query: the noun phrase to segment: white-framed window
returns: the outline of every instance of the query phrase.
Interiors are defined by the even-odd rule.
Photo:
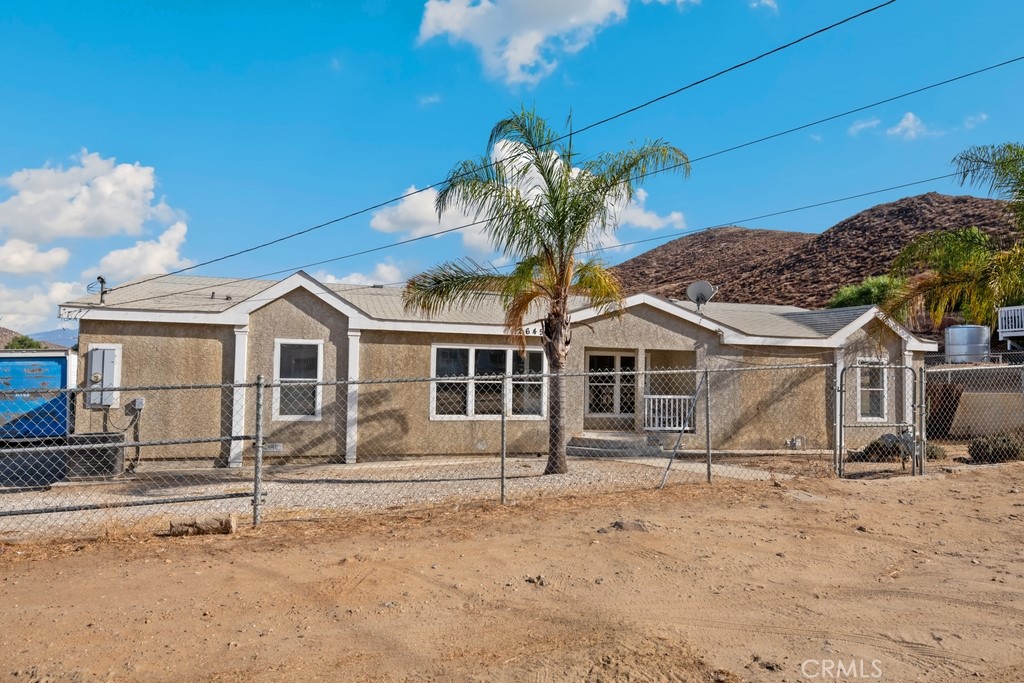
[[[436,380],[431,383],[430,406],[430,418],[436,420],[481,419],[500,419],[501,415],[516,419],[542,419],[546,413],[546,383],[541,375],[545,372],[546,363],[541,350],[528,350],[522,355],[515,349],[507,347],[438,345],[432,346],[431,374]]]
[[[618,417],[632,415],[636,412],[636,355],[631,353],[598,352],[587,353],[587,400],[586,415],[591,416]]]
[[[283,339],[275,339],[274,362],[274,388],[272,394],[273,409],[272,413],[274,421],[316,421],[321,419],[322,411],[323,347],[323,340]]]
[[[885,422],[888,416],[888,373],[888,360],[876,358],[859,358],[857,370],[858,385],[857,390],[857,410],[858,420],[864,422]]]

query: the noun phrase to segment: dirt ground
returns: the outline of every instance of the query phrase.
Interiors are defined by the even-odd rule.
[[[181,681],[378,680],[479,681],[836,681],[1020,681],[1024,670],[1024,463],[908,477],[862,481],[806,480],[674,486],[662,491],[523,501],[515,506],[471,505],[361,516],[330,522],[279,521],[229,536],[183,538],[125,537],[67,544],[4,545],[0,557],[0,681]]]

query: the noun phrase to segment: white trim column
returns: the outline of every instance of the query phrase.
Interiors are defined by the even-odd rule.
[[[902,417],[904,422],[915,423],[913,412],[914,397],[913,392],[914,387],[913,370],[909,371],[899,371],[903,373],[904,395],[904,407]],[[903,364],[909,368],[913,368],[913,352],[908,350],[908,344],[906,339],[901,339],[901,347]]]
[[[233,381],[236,385],[245,383],[247,372],[247,344],[249,329],[247,325],[234,327],[235,340],[234,347],[234,376]],[[232,437],[245,436],[246,388],[236,386],[233,390],[231,433]],[[241,467],[245,448],[245,440],[233,440],[230,445],[228,467]]]
[[[347,414],[345,442],[346,446],[345,461],[348,465],[357,463],[358,424],[358,385],[349,384],[347,394]],[[360,331],[349,329],[348,334],[348,355],[347,360],[348,378],[351,382],[360,379]]]

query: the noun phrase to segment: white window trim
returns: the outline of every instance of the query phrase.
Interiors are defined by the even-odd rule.
[[[873,357],[858,357],[857,362],[857,416],[858,422],[867,423],[883,423],[887,421],[889,413],[888,367],[882,367],[882,379],[883,413],[882,417],[864,416],[862,408],[862,367],[876,365],[887,366],[891,364],[887,358]]]
[[[274,343],[273,374],[274,385],[281,384],[280,371],[280,354],[282,345],[314,345],[318,347],[317,366],[315,400],[315,411],[313,415],[281,415],[280,410],[280,386],[274,386],[272,394],[272,421],[320,421],[322,417],[323,386],[319,383],[323,381],[323,339],[279,339],[275,338]]]
[[[615,366],[613,378],[615,387],[613,405],[616,410],[620,410],[621,389],[622,383],[621,358],[626,357],[632,357],[634,361],[634,386],[639,369],[636,365],[638,355],[634,352],[621,352],[593,350],[585,354],[586,379],[585,394],[585,418],[622,418],[635,416],[637,408],[637,392],[634,396],[634,413],[593,413],[589,412],[590,373],[589,366],[589,361],[592,356],[610,356],[615,358]]]
[[[122,344],[116,343],[90,343],[86,351],[85,376],[84,387],[91,387],[91,379],[89,375],[89,353],[93,350],[111,350],[115,351],[115,357],[114,370],[111,387],[121,387],[122,383],[122,361],[123,355]],[[114,391],[111,404],[109,406],[96,403],[87,402],[87,408],[93,409],[120,408],[121,391]],[[108,393],[97,389],[96,393]]]
[[[515,346],[504,345],[437,343],[431,345],[430,374],[433,379],[430,383],[429,410],[429,420],[434,421],[500,421],[503,415],[474,415],[474,405],[475,395],[474,388],[475,378],[472,374],[475,363],[475,350],[506,350],[506,367],[504,377],[498,376],[481,381],[497,382],[505,380],[503,407],[505,420],[526,421],[539,421],[547,419],[548,387],[547,378],[528,380],[515,379],[511,377],[513,355],[519,351]],[[436,387],[439,382],[467,383],[467,411],[470,415],[458,415],[438,414],[436,410]],[[513,414],[511,409],[512,385],[517,383],[538,383],[542,386],[541,415],[523,415]],[[438,378],[436,364],[438,348],[453,349],[468,349],[470,354],[468,371],[471,375],[464,377]],[[542,362],[542,374],[547,374],[547,361],[542,349],[529,346],[525,351],[540,353]]]

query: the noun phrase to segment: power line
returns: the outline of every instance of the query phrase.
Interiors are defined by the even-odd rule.
[[[1024,59],[1023,55],[995,63],[989,66],[869,103],[840,113],[724,148],[716,152],[691,159],[689,164],[694,164],[803,130],[862,112],[907,97],[1008,66]],[[290,268],[284,268],[229,282],[231,284],[253,280],[259,280],[274,275],[319,265],[323,265],[399,247],[486,223],[489,219],[481,219],[412,238]],[[146,279],[130,283],[108,290],[110,292],[165,278],[169,275],[182,273],[183,269],[169,272]],[[634,180],[669,171],[676,167],[669,167],[630,178]],[[168,294],[139,298],[123,303],[134,303],[173,295]],[[661,239],[666,236],[660,237],[629,244],[636,244]],[[189,291],[204,291],[204,287]]]
[[[555,138],[550,142],[553,144],[623,117],[766,58],[795,46],[810,39],[868,15],[896,2],[896,0],[887,1],[850,16],[748,59],[622,111],[589,124],[570,133]],[[440,186],[451,179],[446,179],[366,207],[315,225],[250,247],[150,278],[112,288],[107,292],[112,292],[128,286],[135,286],[158,279],[182,273],[258,250],[298,237],[386,206]],[[496,162],[490,162],[481,168],[488,168],[494,166]],[[523,153],[519,153],[508,158],[516,158]],[[456,178],[467,174],[459,174]]]
[[[754,216],[688,230],[678,231],[657,236],[613,245],[602,246],[580,252],[586,254],[656,241],[671,239],[719,228],[755,221],[843,202],[954,177],[956,172],[941,175],[854,194]],[[327,260],[266,273],[260,275],[221,282],[213,286],[227,286],[247,281],[258,280],[287,272],[291,272],[324,264]],[[135,303],[209,290],[211,285],[139,298],[125,302],[118,302],[117,306],[124,306]],[[352,289],[372,288],[386,285],[351,285]],[[250,298],[243,301],[261,301]],[[513,266],[504,266],[497,269],[505,269]],[[403,283],[388,283],[396,286]]]

